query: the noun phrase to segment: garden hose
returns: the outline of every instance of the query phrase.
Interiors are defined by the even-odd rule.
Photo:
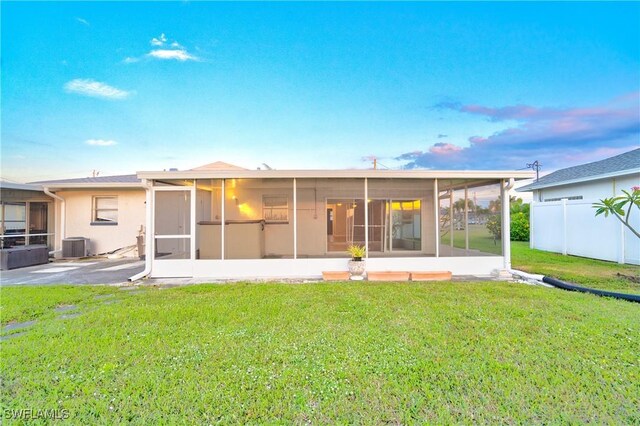
[[[619,293],[600,290],[583,287],[561,281],[551,277],[545,276],[542,278],[543,282],[554,286],[555,287],[570,291],[575,291],[593,294],[605,297],[610,297],[623,300],[640,303],[640,295],[636,295],[623,293]]]

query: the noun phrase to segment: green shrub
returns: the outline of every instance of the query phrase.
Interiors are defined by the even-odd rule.
[[[493,215],[486,221],[486,226],[489,231],[494,238],[495,241],[501,239],[501,215]]]
[[[530,224],[528,215],[522,212],[512,213],[511,218],[510,237],[512,241],[529,241],[530,229]]]
[[[511,213],[510,218],[511,218],[510,239],[513,241],[529,241],[529,230],[530,226],[529,221],[529,216],[521,211],[516,213]],[[488,220],[486,226],[489,231],[495,240],[501,239],[501,215],[493,215]]]

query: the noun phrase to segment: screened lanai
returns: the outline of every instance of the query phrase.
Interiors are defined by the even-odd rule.
[[[433,172],[412,173],[405,171],[354,171],[330,172],[264,170],[205,173],[179,172],[157,172],[166,176],[140,174],[147,182],[153,212],[148,229],[152,230],[151,259],[155,268],[170,274],[189,276],[209,273],[215,275],[217,269],[225,270],[244,261],[257,261],[243,264],[251,268],[284,266],[287,261],[296,261],[294,270],[304,270],[304,259],[314,275],[320,274],[313,265],[341,265],[348,256],[346,250],[351,244],[366,246],[369,262],[380,267],[401,267],[404,259],[414,259],[405,266],[433,267],[427,259],[460,258],[488,258],[503,257],[501,198],[509,180],[504,176],[472,175],[478,172],[462,172],[463,176],[434,177]]]

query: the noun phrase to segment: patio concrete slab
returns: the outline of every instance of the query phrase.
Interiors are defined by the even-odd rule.
[[[0,274],[0,285],[4,286],[11,285],[39,285],[62,284],[119,284],[128,283],[128,278],[144,270],[144,265],[138,258],[126,259],[91,258],[86,261],[78,260],[70,261],[56,261],[46,264],[5,271]]]
[[[29,327],[36,323],[35,319],[30,321],[23,322],[17,323],[13,323],[6,325],[3,329],[3,331],[9,331],[21,329]]]
[[[77,309],[77,306],[75,305],[65,305],[63,306],[59,306],[55,308],[54,309],[55,312],[65,312]]]
[[[71,267],[65,266],[63,267],[53,267],[39,270],[31,271],[31,273],[39,273],[46,274],[62,272],[68,272],[72,270],[78,269],[80,267]]]
[[[78,317],[82,314],[80,313],[73,313],[69,314],[63,314],[56,318],[60,319],[70,319]]]
[[[97,295],[93,298],[97,300],[108,299],[115,297],[115,295],[113,294],[107,294],[103,295]]]
[[[21,336],[26,335],[27,333],[25,330],[24,332],[20,332],[6,335],[0,336],[0,341],[4,341]]]

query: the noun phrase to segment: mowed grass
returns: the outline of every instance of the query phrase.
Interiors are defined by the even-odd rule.
[[[593,288],[629,293],[640,294],[640,284],[619,276],[618,273],[631,277],[640,277],[640,266],[634,265],[623,265],[616,263],[572,256],[565,256],[561,254],[529,249],[529,242],[511,242],[512,252],[512,262],[513,268],[532,273],[546,275],[566,281]]]
[[[502,255],[502,244],[500,239],[496,240],[485,225],[481,224],[469,224],[469,250],[477,250],[484,253],[489,253],[498,255]],[[453,244],[455,248],[465,249],[466,245],[466,231],[463,229],[453,230]],[[441,244],[445,246],[451,246],[451,241],[450,234],[447,234],[441,237]]]
[[[1,342],[1,409],[69,409],[71,424],[269,423],[393,423],[535,423],[539,424],[578,423],[638,424],[640,418],[640,305],[588,295],[510,283],[350,283],[201,285],[162,290],[150,288],[140,295],[103,287],[117,302],[107,305],[95,297],[95,288],[77,287],[84,299],[60,287],[2,289],[3,314],[12,311],[15,319],[38,318],[38,322],[25,335]],[[57,320],[41,310],[10,307],[29,305],[28,295],[45,290],[58,303],[80,303],[81,317]]]

